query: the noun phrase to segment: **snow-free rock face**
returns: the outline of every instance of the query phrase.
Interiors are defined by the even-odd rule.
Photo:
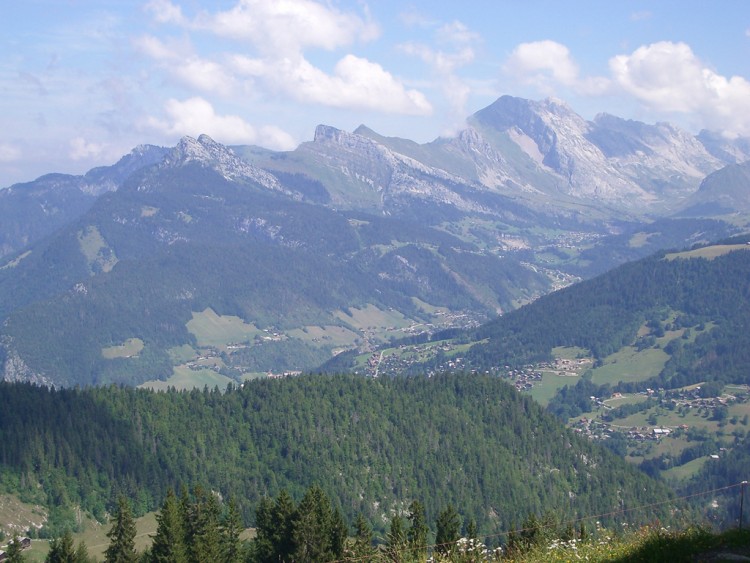
[[[451,206],[462,211],[483,211],[484,207],[461,193],[461,188],[473,185],[471,181],[438,167],[426,164],[421,160],[398,152],[365,135],[347,132],[320,124],[316,129],[313,143],[304,143],[299,150],[316,162],[316,166],[322,166],[344,179],[341,186],[327,185],[332,193],[332,205],[371,210],[377,209],[387,213],[397,208],[416,202],[429,202]]]
[[[203,134],[196,139],[188,136],[183,137],[164,159],[160,166],[165,168],[172,167],[179,167],[189,163],[197,163],[215,170],[229,181],[252,181],[268,189],[279,191],[285,191],[273,175],[239,158],[230,148],[215,141],[207,135]]]
[[[703,130],[698,134],[697,139],[701,142],[708,152],[723,162],[730,164],[739,164],[750,160],[750,138],[744,137],[729,138],[717,132]]]
[[[590,141],[596,144],[614,165],[628,177],[665,203],[673,206],[696,189],[698,183],[708,174],[722,167],[725,163],[708,152],[699,140],[684,130],[668,123],[659,123],[652,125],[630,120],[626,120],[607,114],[600,114],[594,120],[587,136]]]
[[[581,199],[595,199],[607,203],[624,205],[635,200],[651,204],[655,198],[616,167],[598,146],[588,139],[593,126],[559,100],[550,99],[539,102],[504,96],[490,106],[474,114],[470,122],[487,135],[487,131],[503,133],[520,148],[523,153],[544,172],[554,177],[555,188],[562,193]]]

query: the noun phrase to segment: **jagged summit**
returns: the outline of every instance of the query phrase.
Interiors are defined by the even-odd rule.
[[[233,181],[251,181],[257,183],[266,188],[276,190],[283,190],[276,178],[271,174],[243,160],[230,148],[215,141],[205,133],[196,138],[188,136],[183,137],[164,159],[160,166],[164,168],[171,168],[180,167],[190,163],[197,163],[215,170],[228,180]]]

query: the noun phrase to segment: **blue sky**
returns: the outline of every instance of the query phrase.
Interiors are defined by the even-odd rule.
[[[311,138],[319,122],[350,131],[363,123],[384,135],[406,137],[424,143],[462,128],[465,118],[505,94],[535,99],[557,96],[588,120],[601,111],[646,122],[671,121],[694,133],[704,128],[750,137],[750,1],[734,0],[711,3],[703,1],[586,1],[484,0],[480,1],[302,0],[27,0],[0,4],[0,188],[50,172],[81,173],[96,165],[111,164],[139,143],[174,145],[181,136],[205,133],[226,144],[256,144],[276,149],[290,149]]]

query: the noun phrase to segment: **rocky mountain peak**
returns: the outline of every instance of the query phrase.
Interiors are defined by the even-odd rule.
[[[213,169],[226,179],[232,181],[252,181],[266,188],[281,191],[285,191],[281,186],[275,176],[249,163],[237,156],[232,149],[215,141],[205,133],[196,138],[188,136],[183,137],[174,148],[170,151],[160,165],[165,168],[176,168],[194,162]]]

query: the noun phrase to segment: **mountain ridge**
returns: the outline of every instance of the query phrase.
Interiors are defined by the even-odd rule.
[[[67,384],[124,379],[129,364],[141,383],[152,361],[154,379],[170,375],[169,347],[187,346],[200,357],[198,339],[185,326],[209,308],[222,319],[240,318],[244,334],[258,328],[283,331],[274,343],[226,341],[221,346],[246,346],[243,352],[229,352],[213,367],[236,378],[248,366],[268,366],[267,359],[292,346],[303,358],[340,351],[337,345],[366,350],[382,340],[420,328],[430,331],[477,323],[628,259],[644,256],[665,244],[694,243],[735,233],[737,220],[659,217],[646,203],[681,192],[683,184],[637,186],[624,161],[608,161],[604,152],[588,139],[595,132],[611,154],[630,155],[649,152],[664,174],[717,165],[692,143],[686,157],[662,151],[684,133],[668,125],[649,126],[605,116],[589,123],[558,100],[533,101],[504,97],[470,119],[470,126],[456,136],[421,145],[405,139],[383,137],[362,125],[352,134],[326,125],[317,126],[314,139],[289,152],[277,153],[250,147],[227,147],[204,135],[182,138],[174,148],[139,147],[116,166],[90,171],[105,191],[98,197],[71,211],[49,231],[21,233],[25,245],[8,252],[0,264],[0,306],[6,377],[41,377],[54,382],[54,372],[88,374],[80,381],[60,376]],[[128,342],[141,342],[143,354],[113,361],[102,355]],[[86,368],[65,350],[78,337],[89,347]],[[269,290],[283,312],[274,321],[259,293]],[[97,332],[80,325],[74,335],[64,319],[87,316]],[[136,312],[146,294],[163,319]],[[178,339],[160,339],[155,328],[161,320]],[[373,333],[365,317],[375,312],[384,320]],[[345,285],[319,280],[316,264]],[[3,192],[33,194],[34,183]],[[283,369],[314,367],[290,360]],[[42,351],[58,348],[62,363]],[[212,255],[232,257],[238,264],[223,263]],[[300,303],[301,315],[282,303]],[[134,272],[152,291],[140,289]],[[300,268],[285,267],[283,260],[298,262]],[[225,280],[226,290],[210,276]],[[190,297],[170,301],[176,294]]]

